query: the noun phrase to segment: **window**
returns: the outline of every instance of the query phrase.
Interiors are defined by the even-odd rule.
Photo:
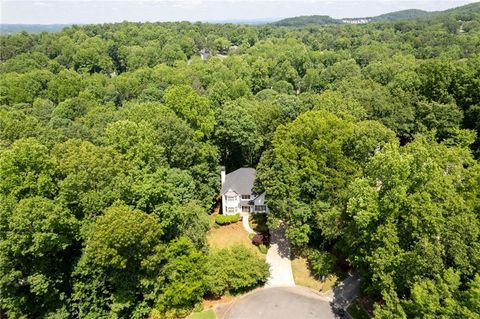
[[[237,200],[237,196],[226,196],[227,201],[236,201]]]
[[[250,212],[250,206],[242,206],[242,212]]]
[[[258,212],[265,212],[267,209],[266,205],[256,205],[255,207],[255,211]]]
[[[241,195],[241,199],[244,200],[249,200],[250,199],[250,195]]]
[[[233,207],[228,207],[227,210],[228,213],[235,213],[235,208]]]

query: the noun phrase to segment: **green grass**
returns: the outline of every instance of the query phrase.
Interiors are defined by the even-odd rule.
[[[250,239],[241,222],[231,224],[212,228],[207,235],[207,241],[211,249],[220,249],[230,247],[236,245],[242,245],[246,247],[259,256],[263,256],[257,248],[257,247],[252,244]]]
[[[356,299],[348,306],[347,311],[351,316],[354,319],[370,319],[370,317],[365,311],[359,302],[358,299]]]
[[[296,284],[301,286],[308,287],[315,290],[325,292],[331,289],[336,284],[338,279],[336,275],[332,274],[326,277],[324,281],[319,280],[313,276],[308,266],[307,258],[301,257],[297,257],[291,261],[292,269],[294,279]]]
[[[214,309],[210,309],[203,311],[194,313],[189,316],[188,319],[216,319],[216,316],[213,310]]]

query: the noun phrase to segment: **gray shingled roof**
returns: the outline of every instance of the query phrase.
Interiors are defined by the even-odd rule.
[[[247,195],[252,193],[252,189],[255,181],[256,170],[252,168],[240,168],[226,175],[224,184],[222,185],[221,194],[223,194],[230,189],[236,192],[241,195],[243,194]]]

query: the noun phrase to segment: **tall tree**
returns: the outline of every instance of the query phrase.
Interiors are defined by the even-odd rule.
[[[2,307],[8,317],[19,318],[50,316],[60,318],[69,318],[68,298],[71,287],[70,275],[78,248],[78,222],[72,213],[58,202],[42,197],[34,196],[19,201],[12,211],[2,210],[2,235],[0,235],[0,288],[2,292]]]

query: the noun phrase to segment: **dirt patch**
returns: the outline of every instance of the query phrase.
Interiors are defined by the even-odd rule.
[[[216,306],[224,304],[228,304],[237,298],[239,298],[236,296],[227,295],[219,298],[208,298],[208,297],[203,300],[203,304],[205,310],[206,309],[212,308]]]

